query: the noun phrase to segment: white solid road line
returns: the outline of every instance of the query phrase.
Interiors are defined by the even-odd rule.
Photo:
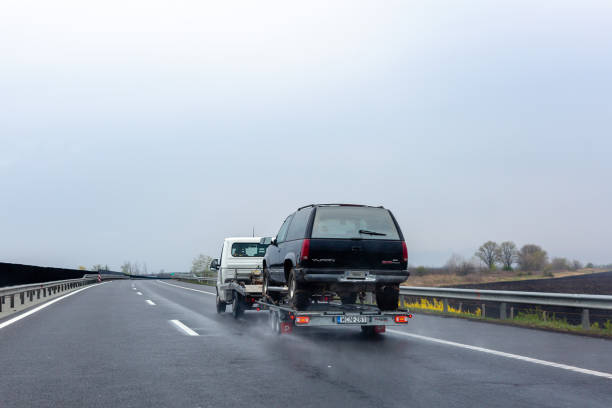
[[[563,364],[528,357],[494,350],[455,342],[420,335],[394,330],[386,330],[388,332],[427,341],[461,348],[513,359],[524,361],[541,365],[553,367],[589,375],[606,378],[612,380],[612,373],[601,372]]]
[[[178,320],[170,320],[171,324],[172,323],[178,328],[190,336],[198,336],[198,333],[188,327]]]
[[[143,294],[139,291],[138,290],[137,295],[141,295]]]
[[[190,288],[185,287],[183,286],[171,284],[158,280],[157,282],[165,284],[171,286],[177,287],[182,289],[194,291],[204,293],[210,295],[217,296],[215,295],[217,294],[206,291]]]
[[[152,301],[147,299],[146,301],[149,305],[153,306],[157,305]]]
[[[39,311],[51,305],[52,304],[77,293],[95,286],[98,286],[105,283],[96,284],[79,289],[52,300],[24,313],[6,321],[0,324],[0,329],[8,326],[18,321]]]

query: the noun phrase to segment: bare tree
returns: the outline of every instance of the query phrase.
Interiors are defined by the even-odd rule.
[[[212,257],[202,254],[201,254],[192,261],[191,273],[198,276],[204,276],[204,273],[210,271],[210,265],[212,261]]]
[[[518,254],[517,247],[515,243],[511,241],[505,241],[500,244],[496,256],[497,260],[503,265],[503,269],[507,271],[512,271],[512,265],[517,262]]]
[[[583,266],[581,262],[577,260],[573,260],[572,264],[572,268],[575,270],[578,270],[583,268]]]
[[[540,246],[532,244],[528,244],[523,246],[519,252],[518,258],[518,262],[521,270],[528,271],[534,271],[543,270],[548,262],[548,257],[547,252],[543,250]]]
[[[498,250],[498,246],[495,242],[491,241],[487,241],[476,251],[475,256],[481,260],[485,264],[489,270],[494,270],[497,259]]]
[[[570,269],[571,269],[570,265],[567,259],[565,258],[560,257],[556,257],[551,260],[550,269],[553,271],[566,271]]]

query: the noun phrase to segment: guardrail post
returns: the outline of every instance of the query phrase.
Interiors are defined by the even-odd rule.
[[[507,305],[505,302],[501,302],[500,305],[500,319],[502,320],[506,320],[507,318]]]
[[[510,310],[510,319],[513,320],[514,318],[514,307],[511,307]]]
[[[21,304],[23,305],[25,301],[25,292],[21,292],[20,295]]]
[[[38,289],[37,292],[37,299],[41,299],[40,298],[41,289]]]
[[[581,322],[583,330],[584,329],[590,329],[590,324],[589,309],[583,309],[582,312]]]
[[[462,310],[463,302],[459,302],[459,306],[458,307],[459,313],[462,313]]]
[[[448,312],[448,299],[444,298],[443,299],[443,312],[446,313]]]
[[[11,296],[11,300],[10,307],[12,308],[16,307],[14,305],[15,296],[13,293]]]
[[[2,312],[2,305],[4,302],[4,297],[0,297],[0,312]]]
[[[481,304],[481,316],[482,318],[486,317],[486,306],[483,302],[483,304]]]
[[[34,291],[32,290],[30,291],[29,292],[29,301],[31,302],[33,301]]]

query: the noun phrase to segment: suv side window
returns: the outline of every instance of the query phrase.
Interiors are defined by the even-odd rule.
[[[287,218],[282,225],[277,235],[277,243],[283,242],[285,241],[285,237],[290,223],[293,216],[293,214],[288,217]]]
[[[299,239],[303,239],[305,236],[306,228],[313,208],[306,208],[296,212],[290,225],[286,237],[286,241],[289,241]]]

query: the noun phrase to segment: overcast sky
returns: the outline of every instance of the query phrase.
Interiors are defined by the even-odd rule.
[[[51,1],[3,0],[0,11],[0,261],[64,267],[102,263],[118,269],[124,260],[146,262],[149,270],[186,271],[197,254],[218,255],[223,237],[241,235],[275,235],[285,217],[299,206],[315,202],[344,202],[383,205],[394,212],[404,232],[413,265],[443,265],[453,252],[469,257],[487,239],[540,244],[551,255],[601,263],[612,263],[612,5],[609,1],[369,1],[249,2],[161,1]]]

